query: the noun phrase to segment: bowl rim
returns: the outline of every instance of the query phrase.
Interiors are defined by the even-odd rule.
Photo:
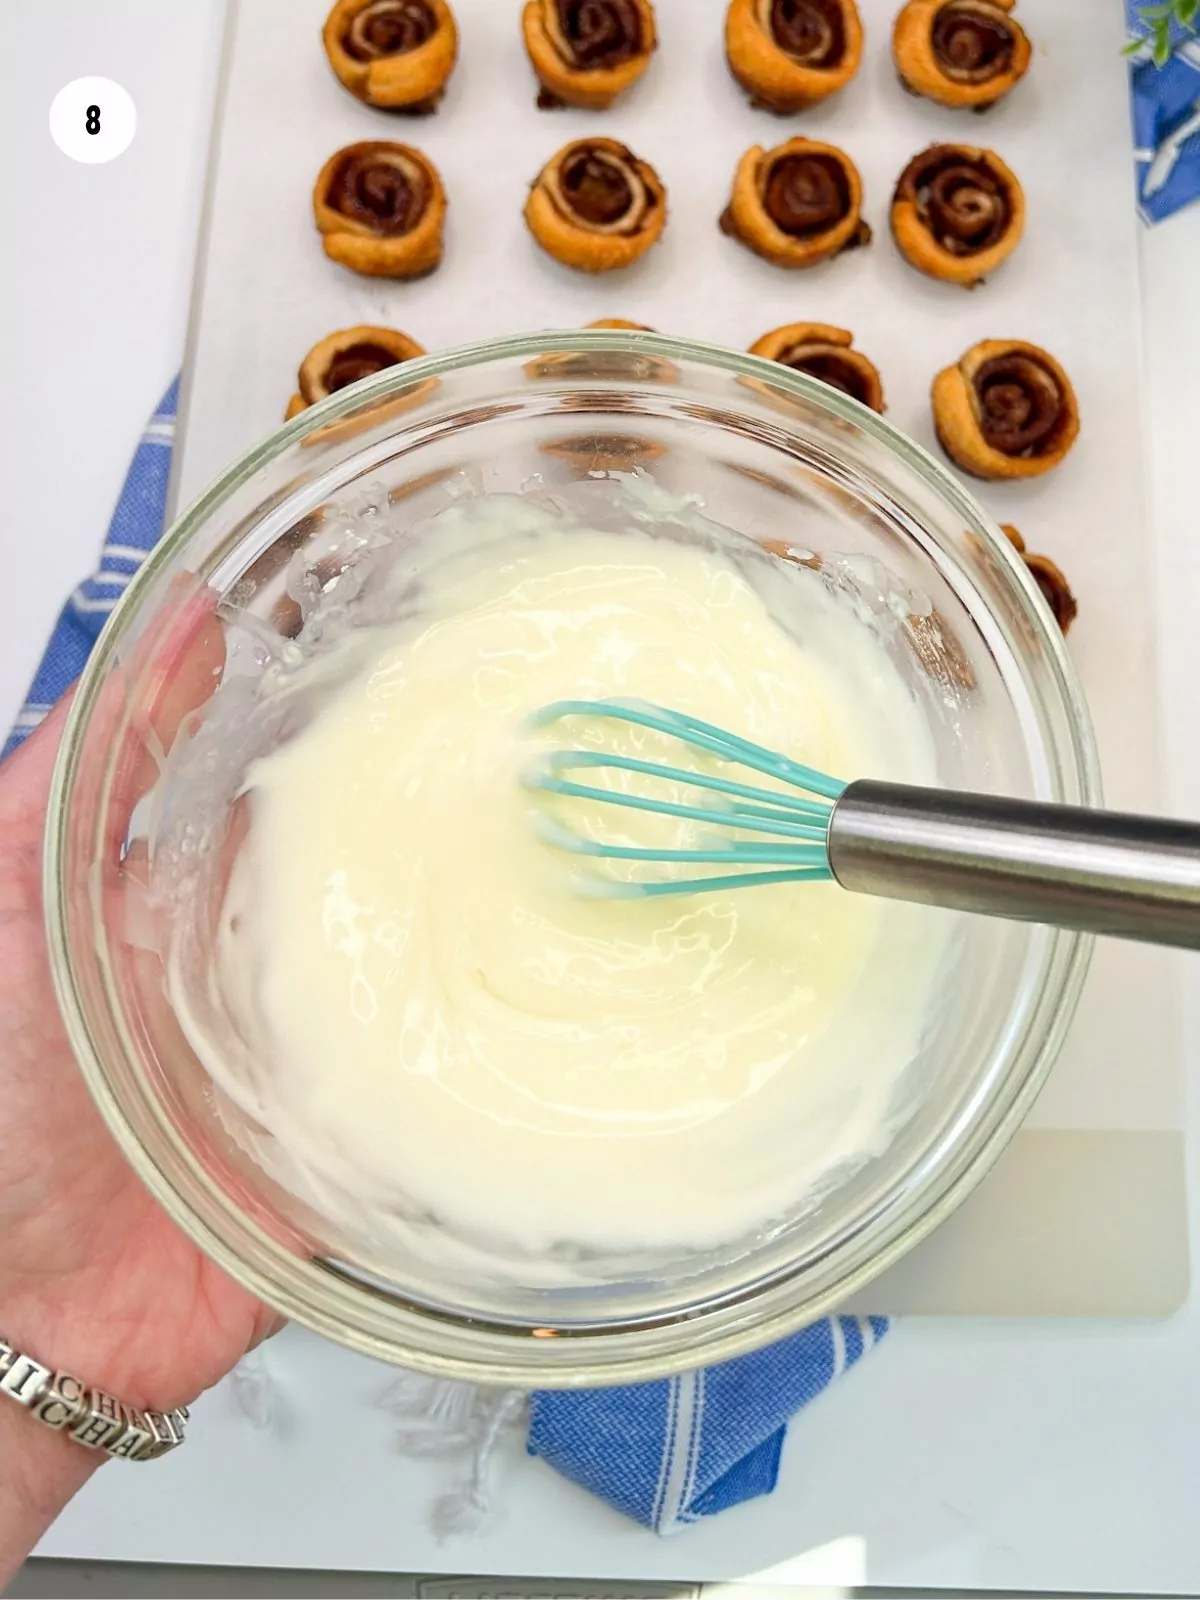
[[[409,1336],[383,1335],[316,1305],[291,1272],[273,1275],[249,1260],[211,1226],[145,1147],[94,1045],[72,951],[64,873],[71,802],[88,720],[146,595],[222,504],[261,469],[312,431],[448,373],[560,352],[662,356],[757,381],[854,426],[900,458],[983,542],[1025,599],[1028,620],[1065,715],[1070,755],[1085,805],[1101,804],[1099,763],[1090,714],[1060,631],[1024,562],[994,520],[948,469],[883,417],[805,373],[722,346],[641,330],[585,329],[523,334],[461,345],[382,370],[301,412],[238,457],[178,515],[144,561],[112,613],[85,666],[68,713],[50,785],[43,863],[45,923],[52,976],[72,1050],[104,1120],[136,1174],[185,1234],[234,1279],[287,1317],[364,1354],[441,1377],[532,1387],[579,1387],[659,1378],[749,1352],[804,1327],[837,1308],[931,1233],[985,1176],[1027,1114],[1049,1075],[1076,1010],[1094,942],[1090,936],[1059,930],[1054,936],[1060,957],[1054,995],[1046,995],[1053,953],[1042,963],[1041,986],[1026,1028],[1041,1020],[1040,1045],[1000,1118],[959,1142],[949,1166],[950,1175],[929,1202],[858,1266],[843,1271],[836,1284],[805,1296],[789,1276],[695,1315],[675,1317],[655,1329],[636,1354],[626,1349],[631,1324],[574,1338],[520,1338],[531,1331],[441,1317],[390,1296]],[[352,1278],[334,1286],[325,1275],[321,1295],[330,1304],[362,1294]],[[655,381],[629,375],[615,380],[588,378],[589,386],[655,387]],[[255,1231],[281,1262],[295,1259]],[[456,1351],[436,1331],[450,1324]]]

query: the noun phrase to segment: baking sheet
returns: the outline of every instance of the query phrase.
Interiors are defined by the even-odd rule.
[[[358,103],[333,80],[319,42],[326,0],[243,0],[231,8],[228,69],[193,326],[175,490],[180,505],[280,419],[305,350],[328,331],[363,321],[398,326],[430,349],[533,327],[573,327],[600,316],[622,316],[672,332],[745,347],[768,328],[801,318],[845,325],[882,370],[891,419],[936,453],[927,396],[931,376],[979,338],[1014,335],[1045,345],[1067,366],[1081,398],[1082,438],[1063,467],[1039,482],[975,488],[990,510],[1063,566],[1081,602],[1070,643],[1094,713],[1110,803],[1153,810],[1162,806],[1158,666],[1150,541],[1143,496],[1136,241],[1120,10],[1087,0],[1022,0],[1021,16],[1037,47],[1031,74],[1010,99],[983,117],[947,111],[903,92],[887,46],[895,0],[861,0],[868,40],[862,72],[841,96],[801,117],[780,119],[753,109],[728,76],[722,51],[723,0],[657,0],[661,45],[643,81],[608,114],[538,111],[513,0],[457,0],[462,55],[438,115],[397,120]],[[1102,942],[1069,1044],[1025,1131],[956,1221],[859,1299],[869,1310],[1080,1315],[1165,1314],[1183,1301],[1188,1282],[1176,965],[1170,955]],[[336,147],[373,136],[419,143],[441,170],[450,198],[445,260],[431,277],[411,284],[361,278],[326,260],[311,222],[310,185]],[[898,256],[887,229],[887,203],[896,177],[914,152],[941,139],[987,142],[1015,169],[1028,195],[1027,233],[1014,258],[973,293],[922,278]],[[662,243],[634,268],[597,279],[562,268],[534,246],[520,215],[528,184],[559,144],[592,130],[616,136],[654,164],[669,189],[669,221]],[[738,156],[752,143],[772,144],[799,131],[843,145],[861,168],[873,245],[803,274],[761,262],[717,230]]]

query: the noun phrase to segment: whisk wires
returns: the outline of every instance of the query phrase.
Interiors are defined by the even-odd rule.
[[[538,822],[546,842],[572,854],[608,860],[692,866],[719,865],[732,870],[703,877],[675,877],[631,882],[597,877],[592,892],[621,897],[642,898],[787,882],[829,880],[827,833],[833,806],[846,786],[843,782],[697,718],[646,703],[617,700],[564,700],[545,706],[529,720],[538,729],[569,718],[609,719],[667,735],[697,750],[792,786],[798,793],[763,788],[735,778],[601,750],[572,749],[547,751],[527,768],[523,782],[532,790],[700,823],[717,831],[696,848],[681,849],[617,844],[585,837],[544,814]],[[577,775],[600,770],[621,771],[709,793],[716,797],[710,806],[598,787],[579,780]]]

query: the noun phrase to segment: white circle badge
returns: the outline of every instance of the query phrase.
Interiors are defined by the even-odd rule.
[[[75,79],[58,92],[50,106],[49,127],[51,136],[60,150],[73,160],[87,164],[105,163],[121,155],[131,144],[136,132],[137,117],[133,99],[122,86],[108,78],[94,76]]]

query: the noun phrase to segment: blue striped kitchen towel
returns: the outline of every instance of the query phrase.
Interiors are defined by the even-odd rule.
[[[668,1380],[608,1389],[533,1394],[527,1449],[622,1512],[664,1535],[774,1489],[788,1420],[852,1365],[888,1331],[888,1319],[838,1316],[825,1319],[761,1351]]]
[[[149,422],[134,455],[112,517],[96,570],[76,587],[62,609],[24,703],[0,755],[1,760],[24,740],[81,672],[96,639],[120,595],[162,533],[178,402],[179,378],[174,379]]]
[[[584,1392],[539,1392],[532,1395],[528,1450],[568,1477],[651,1529],[666,1533],[774,1489],[787,1421],[875,1344],[887,1330],[887,1319],[827,1318],[766,1350],[670,1380]],[[95,572],[75,589],[60,615],[24,707],[2,754],[16,747],[79,674],[104,623],[127,583],[162,534],[178,397],[178,378],[161,400],[133,457]]]
[[[1200,38],[1176,22],[1169,26],[1170,55],[1158,65],[1154,59],[1154,31],[1156,19],[1166,20],[1167,7],[1144,0],[1126,0],[1126,14],[1131,40],[1142,42],[1133,57],[1131,72],[1137,189],[1140,214],[1148,223],[1160,222],[1200,196]]]

